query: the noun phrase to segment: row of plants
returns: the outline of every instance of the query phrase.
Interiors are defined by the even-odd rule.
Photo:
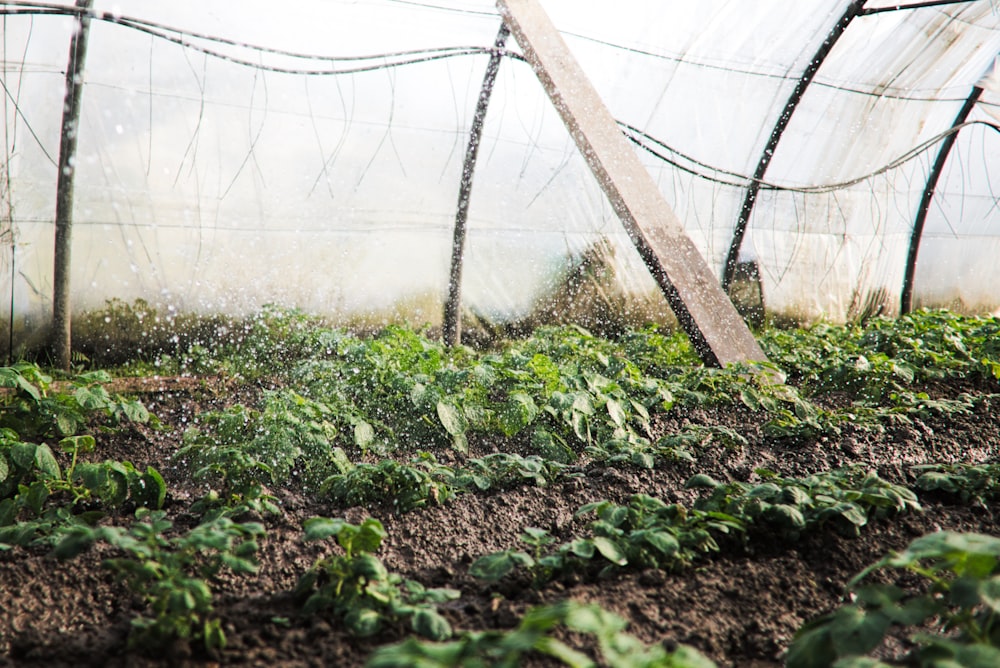
[[[705,403],[736,403],[767,415],[770,435],[799,438],[834,432],[847,422],[866,428],[933,413],[974,410],[976,400],[966,397],[934,399],[911,388],[947,376],[918,366],[937,354],[950,373],[987,383],[999,376],[990,323],[926,313],[903,325],[875,320],[855,338],[852,328],[808,331],[807,336],[843,338],[846,351],[801,363],[802,343],[764,342],[770,356],[796,385],[771,385],[746,369],[711,370],[697,366],[684,340],[650,328],[609,343],[573,327],[548,329],[494,351],[449,350],[407,329],[391,328],[371,342],[327,329],[306,327],[298,314],[271,313],[242,332],[237,351],[190,350],[182,362],[227,373],[283,375],[288,388],[266,393],[259,408],[237,407],[201,416],[178,455],[212,489],[191,508],[203,518],[192,530],[178,530],[160,510],[167,489],[155,469],[140,471],[127,462],[94,461],[96,442],[87,425],[153,420],[141,405],[106,392],[107,374],[81,374],[58,385],[30,364],[4,369],[0,456],[0,548],[47,541],[67,558],[100,541],[122,554],[105,564],[147,602],[147,613],[136,620],[133,638],[145,647],[177,637],[199,639],[210,649],[220,649],[226,640],[212,613],[212,584],[222,571],[252,574],[263,526],[238,520],[248,511],[281,513],[266,488],[273,485],[304,487],[347,506],[391,497],[402,511],[445,500],[457,492],[544,483],[571,473],[579,456],[646,466],[683,458],[710,438],[740,448],[742,437],[721,427],[693,427],[654,442],[648,428],[654,413]],[[717,547],[718,534],[745,535],[764,525],[793,536],[821,523],[855,532],[873,513],[919,509],[912,491],[853,470],[789,480],[762,472],[761,484],[724,483],[697,476],[688,483],[706,492],[692,508],[636,496],[626,506],[603,501],[580,508],[580,517],[593,517],[588,535],[557,547],[548,532],[527,528],[523,539],[528,548],[476,563],[488,579],[525,567],[539,584],[562,569],[640,565],[677,569]],[[453,591],[429,590],[389,572],[373,554],[384,535],[374,519],[359,526],[317,518],[305,528],[308,540],[335,539],[343,552],[322,558],[300,581],[295,595],[309,614],[331,614],[359,635],[400,624],[434,641],[454,635],[436,606],[452,599]],[[612,665],[684,665],[660,648],[636,647],[634,663],[608,658],[631,641],[607,613],[568,603],[531,612],[512,632],[470,632],[443,646],[411,641],[377,654],[384,665],[512,665],[530,648],[575,665],[589,665],[551,635],[558,625],[596,636],[604,661]],[[845,661],[871,650],[837,643],[856,632],[870,637],[894,624],[941,619],[940,611],[922,618],[893,590],[900,611],[871,597],[802,633],[834,660]],[[945,466],[919,468],[918,489],[987,501],[995,496],[996,470],[988,463],[977,467]],[[503,436],[528,455],[467,456],[471,441]],[[995,585],[970,583],[979,598],[941,594],[946,605],[990,606]],[[845,392],[852,400],[846,409],[820,409],[811,399],[823,392]],[[127,528],[109,526],[102,518],[138,507],[138,519]],[[939,569],[942,581],[955,576],[955,557]],[[974,571],[985,582],[992,579],[996,564]],[[926,324],[946,330],[925,334]]]
[[[784,659],[788,668],[893,668],[891,664],[873,657],[890,635],[905,634],[912,647],[905,664],[942,668],[992,668],[1000,662],[1000,538],[974,533],[938,532],[915,539],[904,551],[888,555],[865,569],[849,582],[845,597],[848,602],[829,613],[806,623],[796,634]],[[599,607],[567,601],[530,610],[515,629],[509,631],[469,632],[452,642],[430,642],[414,638],[376,650],[368,665],[373,668],[416,666],[423,668],[452,668],[476,666],[515,666],[528,651],[541,652],[567,666],[595,666],[599,664],[550,635],[560,624],[572,631],[595,635],[603,664],[614,667],[709,668],[716,665],[693,649],[682,646],[669,653],[661,646],[646,647],[624,632],[625,621]]]
[[[47,540],[55,529],[66,524],[93,525],[106,514],[137,507],[160,508],[167,490],[162,477],[152,466],[141,471],[128,461],[83,461],[96,448],[96,438],[89,432],[91,423],[99,423],[100,429],[115,429],[126,423],[148,423],[154,419],[140,402],[109,393],[103,385],[112,379],[106,372],[83,373],[57,383],[35,364],[21,363],[8,367],[0,367],[0,550]]]
[[[810,439],[839,434],[849,423],[852,429],[876,429],[934,415],[969,414],[992,395],[931,396],[917,387],[955,376],[994,387],[1000,374],[1000,351],[994,341],[995,321],[924,310],[896,320],[873,319],[866,327],[818,325],[808,330],[766,331],[760,339],[771,360],[794,383],[778,384],[744,366],[710,370],[698,364],[686,339],[651,328],[628,334],[614,342],[594,337],[578,327],[542,328],[526,339],[508,342],[495,352],[446,347],[418,333],[392,326],[373,339],[363,339],[330,329],[305,327],[296,313],[270,313],[220,367],[261,374],[263,361],[256,353],[269,342],[292,358],[269,354],[273,373],[286,379],[286,388],[266,393],[258,410],[240,406],[202,416],[186,438],[183,455],[219,472],[237,470],[279,485],[290,481],[314,489],[363,462],[426,453],[468,456],[470,443],[486,444],[502,437],[519,451],[561,464],[574,464],[582,455],[597,461],[624,462],[648,468],[692,457],[692,450],[709,439],[738,449],[746,441],[723,427],[689,427],[680,433],[653,439],[650,423],[654,414],[705,405],[734,404],[761,413],[766,438]],[[823,407],[812,399],[832,392],[850,399],[839,408]],[[252,352],[253,364],[242,368],[239,361]],[[426,456],[421,467],[435,468]]]
[[[644,494],[632,495],[625,505],[604,501],[585,504],[575,513],[579,518],[594,516],[583,535],[554,547],[555,539],[545,530],[529,527],[520,538],[532,551],[512,549],[480,557],[471,567],[472,575],[494,582],[516,571],[526,570],[535,586],[570,572],[600,567],[601,575],[623,567],[676,570],[689,566],[699,555],[720,550],[717,538],[722,535],[747,536],[754,531],[765,532],[768,537],[778,534],[791,539],[817,527],[828,526],[841,533],[856,533],[874,516],[922,510],[913,491],[856,469],[843,469],[801,478],[783,478],[769,471],[757,471],[764,481],[757,484],[735,482],[721,483],[705,475],[693,476],[687,483],[688,488],[709,490],[692,507],[663,501]]]

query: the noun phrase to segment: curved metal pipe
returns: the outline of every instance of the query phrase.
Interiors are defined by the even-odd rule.
[[[442,336],[446,346],[454,346],[460,342],[461,332],[461,282],[468,213],[474,172],[484,121],[493,87],[498,71],[505,43],[510,31],[506,23],[502,23],[494,44],[482,85],[474,116],[463,167],[454,231],[449,280],[449,293],[444,307]]]
[[[909,313],[912,309],[914,279],[919,248],[926,219],[936,188],[941,173],[959,133],[955,131],[945,137],[929,173],[915,219],[907,256],[900,302],[900,314]],[[980,98],[984,89],[978,86],[974,86],[969,96],[958,113],[951,127],[956,128],[964,123]]]
[[[760,183],[765,174],[780,140],[806,90],[835,44],[844,33],[854,18],[861,14],[866,0],[854,0],[830,31],[798,81],[776,122],[749,184],[733,234],[723,271],[722,288],[727,291],[731,285],[746,231],[760,187]]]

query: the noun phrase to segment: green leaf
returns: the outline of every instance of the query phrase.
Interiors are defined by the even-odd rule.
[[[595,552],[595,545],[592,539],[588,539],[578,538],[566,544],[566,548],[572,554],[585,559],[591,559]]]
[[[981,583],[980,588],[980,594],[984,603],[988,606],[995,612],[1000,612],[1000,575],[995,575]]]
[[[74,394],[77,403],[84,409],[93,411],[107,407],[107,393],[101,388],[79,387]]]
[[[784,504],[771,505],[766,514],[768,518],[782,526],[798,529],[803,529],[806,525],[806,520],[802,512],[797,508],[793,506]]]
[[[24,499],[26,505],[34,514],[40,516],[42,513],[43,507],[50,494],[48,488],[44,482],[38,481],[28,486],[27,491],[21,495]]]
[[[367,449],[375,439],[375,431],[371,424],[362,420],[358,420],[354,426],[353,432],[354,442],[356,446],[363,451]]]
[[[41,400],[41,395],[38,388],[18,373],[16,376],[16,386],[22,390],[30,396],[37,402]]]
[[[368,517],[360,524],[359,531],[352,543],[352,547],[354,552],[362,551],[367,552],[374,552],[378,550],[383,540],[387,535],[383,525],[378,519]]]
[[[343,527],[347,524],[345,520],[340,518],[312,517],[303,522],[304,534],[304,540],[308,541],[321,540],[333,536],[338,535]]]
[[[72,436],[61,439],[59,443],[60,448],[63,452],[70,453],[83,453],[93,451],[96,445],[96,441],[94,437],[90,435],[79,435],[77,436]]]
[[[437,414],[441,423],[447,432],[452,436],[464,435],[468,427],[466,419],[460,410],[455,406],[440,400],[436,405]]]
[[[7,479],[10,474],[10,468],[5,457],[0,452],[0,483],[2,483],[7,480]]]
[[[165,481],[159,472],[151,466],[147,466],[146,472],[139,477],[139,488],[142,492],[136,495],[134,491],[135,500],[139,505],[154,509],[160,509],[164,505],[167,490]]]
[[[469,572],[475,577],[491,582],[498,581],[519,567],[532,568],[535,564],[534,559],[525,552],[507,551],[489,554],[479,558],[471,566]]]
[[[870,657],[863,657],[853,656],[841,659],[832,664],[831,668],[894,668],[891,665]]]
[[[66,532],[53,551],[54,556],[60,560],[66,560],[74,557],[86,551],[95,542],[96,536],[93,530],[87,527],[76,527]]]
[[[587,655],[577,650],[571,648],[563,642],[555,638],[548,636],[542,636],[535,641],[533,648],[540,653],[550,656],[558,660],[560,664],[568,666],[571,668],[594,668],[596,665]]]
[[[15,466],[23,471],[32,471],[35,466],[36,450],[38,446],[32,443],[27,443],[19,442],[12,445],[10,449],[10,456],[12,461]]]
[[[505,436],[513,436],[525,428],[537,417],[539,410],[531,396],[523,392],[513,392],[508,399],[497,413],[501,429]]]
[[[628,561],[625,555],[620,548],[617,543],[606,537],[602,536],[595,536],[592,540],[594,546],[600,554],[613,563],[619,566],[627,565]]]
[[[860,655],[867,654],[880,644],[891,623],[889,617],[878,611],[866,612],[856,606],[845,606],[833,613],[829,630],[831,640],[839,656]]]
[[[60,433],[65,436],[73,435],[77,430],[80,422],[72,415],[66,411],[62,411],[57,414],[55,419],[57,428]]]
[[[627,420],[627,416],[621,405],[613,399],[608,399],[605,405],[608,413],[615,425],[620,426],[624,425]]]
[[[142,403],[138,401],[125,401],[120,404],[122,413],[129,421],[137,423],[145,423],[149,421],[150,415],[148,411]]]
[[[649,531],[642,534],[643,539],[662,553],[668,556],[676,554],[680,551],[680,544],[675,536],[664,531]]]
[[[35,454],[35,463],[39,471],[45,474],[45,476],[51,479],[60,479],[62,474],[60,467],[51,450],[48,445],[44,443],[36,447]]]
[[[799,630],[790,646],[785,658],[786,668],[830,668],[836,660],[838,655],[831,640],[830,627],[830,615],[810,622]]]
[[[697,474],[688,479],[684,486],[687,489],[697,489],[699,488],[714,489],[722,484],[711,477],[705,474]]]
[[[955,664],[964,668],[994,668],[1000,664],[1000,648],[990,645],[975,643],[977,644],[960,645],[955,648]]]
[[[369,637],[375,634],[379,631],[381,624],[381,616],[377,611],[367,608],[356,608],[349,611],[344,617],[344,621],[351,633],[360,637]]]
[[[435,611],[428,608],[418,608],[412,617],[411,624],[413,629],[417,634],[432,640],[439,641],[448,639],[452,634],[452,628],[445,618]]]
[[[217,619],[207,620],[206,618],[202,630],[205,647],[209,652],[218,651],[224,649],[227,643],[226,637],[221,625],[221,620]]]

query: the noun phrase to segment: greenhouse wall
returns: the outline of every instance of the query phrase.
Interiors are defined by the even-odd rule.
[[[502,19],[490,0],[297,1],[277,12],[272,3],[180,0],[170,3],[96,1],[91,22],[75,168],[71,302],[76,313],[100,308],[109,300],[145,300],[165,312],[246,314],[275,303],[337,318],[402,319],[417,325],[440,322],[465,148],[487,60]],[[917,210],[940,146],[951,131],[958,133],[932,197],[920,243],[914,280],[915,304],[987,313],[999,307],[1000,86],[995,66],[1000,47],[1000,7],[989,0],[946,3],[889,11],[899,3],[772,0],[765,2],[644,0],[604,3],[541,0],[543,5],[720,281],[751,177],[791,95],[803,87],[760,184],[739,257],[758,264],[767,311],[804,320],[846,320],[867,299],[897,313]],[[472,195],[463,290],[467,311],[495,321],[522,319],[587,250],[607,241],[613,249],[614,278],[621,291],[647,299],[657,289],[530,68],[511,39],[488,109]],[[0,319],[15,330],[14,349],[41,335],[52,315],[55,186],[68,48],[78,21],[70,3],[4,2],[2,19],[5,159],[0,177],[3,252],[0,267]],[[839,21],[857,10],[805,86],[802,77]],[[953,131],[955,116],[977,86],[982,90],[964,126]]]

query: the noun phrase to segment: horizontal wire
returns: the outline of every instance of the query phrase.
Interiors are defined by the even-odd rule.
[[[475,46],[455,47],[444,47],[358,56],[325,56],[295,52],[238,41],[204,33],[181,29],[142,19],[48,3],[8,0],[0,5],[19,9],[0,9],[0,15],[77,15],[88,14],[93,19],[121,25],[248,67],[288,74],[319,75],[353,74],[471,54],[492,53],[492,48]],[[336,70],[269,67],[249,60],[226,55],[211,49],[193,44],[183,39],[164,35],[162,30],[191,38],[292,58],[332,62],[376,60],[409,56],[406,60],[375,66]],[[584,40],[626,52],[693,66],[784,81],[796,81],[798,76],[764,72],[730,66],[701,62],[675,55],[661,54],[569,31],[559,31],[564,35]],[[836,90],[874,97],[896,99],[906,101],[963,101],[965,98],[947,98],[911,95],[881,87],[876,91],[816,79],[814,85]],[[456,9],[408,0],[387,0],[399,3],[432,9],[493,16],[495,14]],[[507,50],[502,55],[518,60],[523,60],[523,55]],[[971,0],[949,0],[949,3],[962,4]]]
[[[755,181],[764,190],[794,192],[806,194],[822,194],[846,189],[897,168],[914,159],[940,141],[966,127],[977,125],[981,125],[1000,133],[1000,125],[985,121],[975,120],[956,125],[931,137],[883,166],[869,173],[840,182],[808,186],[792,186],[779,184],[739,173],[718,168],[697,160],[677,150],[639,129],[626,123],[618,122],[628,139],[652,155],[682,171],[711,182],[738,188],[745,188]],[[686,166],[658,151],[644,142],[648,141],[693,164],[715,173],[733,177],[732,181],[710,175]]]
[[[88,15],[92,19],[123,26],[226,61],[260,70],[299,75],[327,75],[350,74],[385,69],[467,55],[493,54],[493,48],[481,46],[452,46],[398,51],[358,56],[333,56],[309,54],[262,46],[207,34],[177,28],[151,21],[104,12],[90,11],[75,7],[67,7],[45,3],[12,2],[0,3],[0,7],[16,7],[17,9],[0,9],[0,15]],[[202,40],[290,58],[334,63],[347,62],[384,61],[376,64],[340,69],[297,68],[268,65],[223,53],[205,46],[193,43],[189,39]],[[502,50],[501,55],[522,61],[522,56],[515,52]]]
[[[91,18],[123,26],[226,61],[260,70],[289,74],[322,76],[360,73],[468,55],[480,55],[495,52],[492,47],[468,46],[442,47],[359,56],[342,57],[313,55],[260,46],[216,36],[179,29],[150,21],[46,3],[9,1],[1,5],[19,9],[0,9],[0,14],[82,15],[89,14]],[[756,180],[750,176],[718,168],[688,156],[633,126],[619,122],[630,140],[657,158],[693,176],[731,187],[744,188]],[[972,121],[938,134],[871,173],[838,183],[809,186],[789,186],[756,179],[762,189],[820,194],[847,188],[889,171],[915,158],[940,140],[968,125],[982,124],[1000,132],[996,125],[983,121]],[[177,35],[293,58],[329,62],[356,62],[382,60],[381,63],[338,69],[294,68],[265,65],[222,53],[194,43]],[[732,180],[716,177],[684,165],[649,146],[647,140],[692,164],[714,173],[729,176]],[[659,55],[568,32],[573,36],[644,55],[666,58]],[[502,48],[500,55],[524,62],[524,56]],[[851,92],[868,94],[856,89],[844,89]],[[772,76],[762,73],[746,72],[762,76]]]

